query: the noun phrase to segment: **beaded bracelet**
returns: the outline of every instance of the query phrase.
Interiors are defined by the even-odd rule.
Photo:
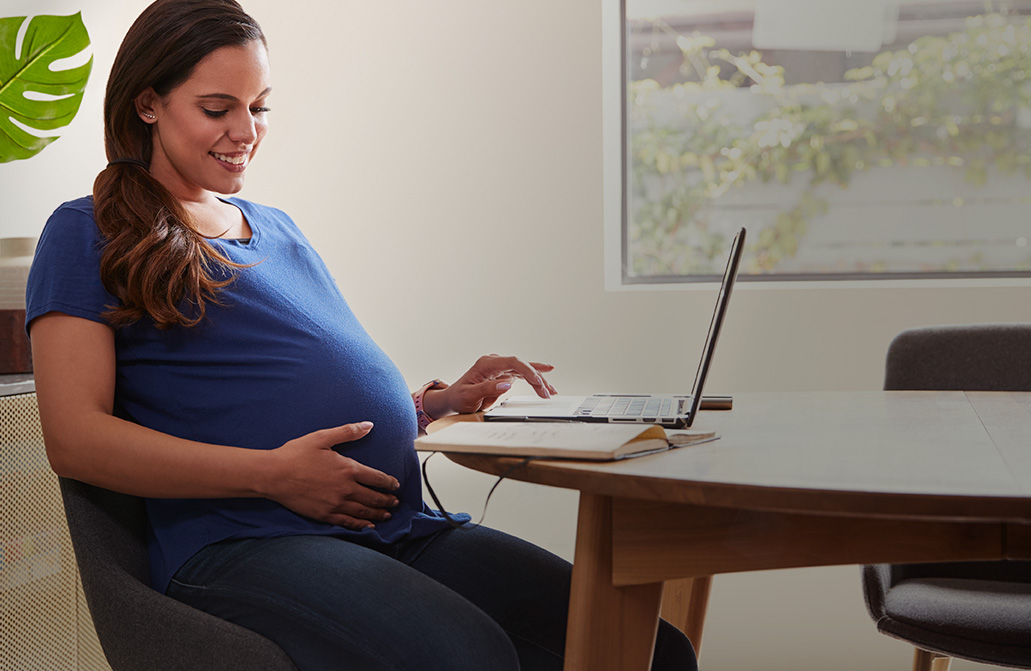
[[[434,379],[421,387],[413,396],[418,424],[420,431],[425,431],[429,424],[435,421],[425,411],[423,405],[423,398],[426,392],[431,389],[446,389],[449,385],[440,380]]]

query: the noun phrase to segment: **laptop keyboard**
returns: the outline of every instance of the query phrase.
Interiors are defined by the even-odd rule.
[[[674,399],[668,398],[605,397],[589,397],[578,409],[576,414],[583,416],[635,416],[650,417],[671,416],[677,414],[677,410],[674,406]]]

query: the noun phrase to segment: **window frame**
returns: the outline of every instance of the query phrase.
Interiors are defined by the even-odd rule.
[[[626,0],[604,0],[601,11],[602,49],[602,175],[605,290],[610,291],[657,291],[711,289],[721,278],[716,275],[632,277],[627,271],[629,252],[627,242],[628,213],[627,102],[627,39]],[[876,288],[887,289],[910,288],[1031,287],[1031,271],[968,272],[950,273],[888,273],[875,277],[864,275],[830,277],[821,275],[760,275],[741,273],[738,281],[746,288],[779,289]]]

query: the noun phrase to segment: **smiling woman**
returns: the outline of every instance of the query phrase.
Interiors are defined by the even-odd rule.
[[[93,196],[61,204],[45,226],[29,278],[27,315],[36,365],[36,385],[48,456],[56,473],[94,486],[147,498],[151,586],[182,602],[260,633],[279,645],[301,671],[333,668],[490,670],[562,668],[571,573],[569,562],[517,538],[443,515],[425,505],[414,438],[432,419],[489,406],[519,378],[545,399],[557,391],[544,377],[553,367],[508,356],[483,356],[451,386],[437,379],[411,394],[400,371],[360,325],[326,266],[292,219],[283,211],[236,197],[266,133],[271,82],[262,30],[234,0],[157,0],[133,23],[115,59],[105,99],[105,141],[109,163],[96,180]],[[656,638],[655,669],[693,669],[695,659],[687,637],[663,622]]]

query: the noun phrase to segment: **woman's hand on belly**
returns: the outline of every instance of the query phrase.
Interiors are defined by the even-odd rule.
[[[267,472],[265,496],[298,513],[316,520],[354,529],[372,528],[376,522],[390,519],[390,509],[399,504],[396,496],[376,490],[394,491],[400,487],[398,481],[390,475],[362,464],[335,451],[333,446],[360,439],[372,430],[372,422],[361,422],[313,432],[288,442],[281,447],[267,452],[273,462]]]

